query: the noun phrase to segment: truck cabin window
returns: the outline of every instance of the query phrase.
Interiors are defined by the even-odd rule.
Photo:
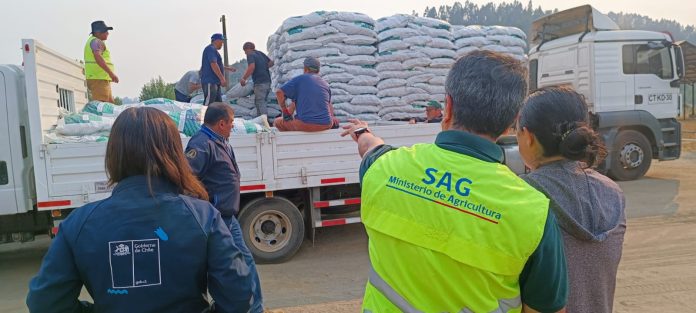
[[[623,70],[624,74],[652,74],[664,79],[674,79],[672,63],[672,59],[669,47],[662,46],[657,48],[653,45],[643,44],[638,45],[627,45],[623,46]]]

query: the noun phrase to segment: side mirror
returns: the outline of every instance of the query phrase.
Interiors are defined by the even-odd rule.
[[[682,49],[680,46],[675,45],[674,48],[675,59],[676,65],[677,75],[679,79],[683,79],[685,76],[685,67]]]

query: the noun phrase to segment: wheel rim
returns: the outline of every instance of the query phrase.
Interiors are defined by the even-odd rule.
[[[250,227],[251,241],[254,247],[264,252],[275,252],[286,246],[290,239],[292,228],[289,217],[285,214],[279,211],[273,210],[269,210],[255,217],[251,222]]]
[[[621,164],[622,163],[623,167],[629,169],[633,169],[639,167],[643,163],[644,155],[643,149],[639,146],[635,144],[631,143],[624,146],[621,152],[620,159]]]

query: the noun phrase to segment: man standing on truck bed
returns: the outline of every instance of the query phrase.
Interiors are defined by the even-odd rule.
[[[266,115],[268,114],[266,101],[270,90],[271,78],[269,67],[273,67],[274,63],[267,55],[262,52],[255,50],[255,45],[251,42],[246,42],[243,46],[243,50],[247,57],[248,66],[246,71],[240,81],[241,86],[245,86],[249,77],[252,77],[254,84],[254,88],[255,106],[257,110],[257,116]]]
[[[361,218],[369,236],[368,247],[371,265],[363,303],[363,312],[522,312],[556,312],[565,309],[568,291],[567,274],[562,239],[553,214],[549,212],[549,199],[522,180],[503,164],[503,151],[494,142],[512,125],[527,92],[526,71],[522,64],[511,57],[488,51],[471,52],[459,59],[449,72],[446,83],[446,104],[442,127],[433,144],[421,144],[396,149],[370,133],[365,122],[353,120],[342,135],[350,135],[356,141],[363,160],[359,170],[362,186]]]
[[[240,249],[248,266],[254,271],[256,271],[255,263],[252,255],[243,240],[241,229],[236,217],[239,213],[240,199],[240,173],[234,152],[228,141],[234,124],[234,111],[231,106],[220,102],[209,104],[204,117],[204,122],[199,132],[190,139],[186,148],[186,156],[193,172],[203,184],[208,194],[209,200],[215,208],[219,210],[224,221],[230,228],[236,244]],[[260,282],[257,275],[252,289],[254,293],[254,303],[262,303],[262,298]]]
[[[109,35],[109,31],[114,29],[106,25],[104,21],[96,21],[91,24],[91,33],[84,48],[85,75],[89,92],[92,100],[114,103],[110,82],[118,83],[119,79],[114,72],[114,66],[110,57],[110,52],[104,43],[107,39]]]
[[[218,51],[222,48],[226,39],[221,33],[216,33],[211,36],[211,44],[205,47],[202,56],[202,62],[200,72],[200,76],[204,97],[204,101],[203,105],[209,105],[210,103],[222,101],[222,92],[221,88],[227,85],[227,82],[225,76],[225,70],[235,72],[236,68],[224,66],[221,55]]]

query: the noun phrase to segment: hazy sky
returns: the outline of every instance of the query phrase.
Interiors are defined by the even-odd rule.
[[[20,39],[25,38],[36,39],[53,49],[69,57],[82,60],[83,50],[92,21],[101,19],[114,28],[107,42],[121,82],[113,87],[115,96],[138,96],[141,85],[160,74],[166,81],[175,82],[188,70],[199,68],[202,49],[208,44],[210,35],[221,30],[219,19],[222,14],[227,15],[228,42],[230,46],[230,62],[242,58],[241,44],[246,41],[253,41],[265,51],[266,39],[287,17],[306,14],[318,10],[330,10],[362,12],[376,19],[398,13],[422,12],[426,6],[452,5],[454,1],[430,0],[306,0],[290,1],[274,0],[256,1],[190,0],[120,0],[116,1],[56,0],[0,0],[0,64],[10,63],[21,64]],[[614,0],[610,1],[588,1],[602,12],[621,11],[677,20],[683,24],[696,24],[696,1],[672,0]],[[580,0],[535,0],[534,5],[549,9],[556,8],[565,9],[588,3]],[[472,0],[476,3],[485,3],[489,0]]]

